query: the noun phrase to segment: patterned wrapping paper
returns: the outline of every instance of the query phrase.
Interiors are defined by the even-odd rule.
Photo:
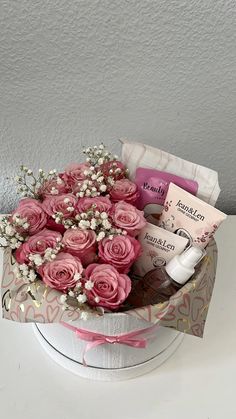
[[[203,336],[204,328],[215,281],[217,261],[217,247],[215,241],[211,240],[206,249],[206,255],[197,268],[193,277],[174,295],[167,302],[151,306],[144,307],[128,311],[129,314],[153,323],[160,321],[162,326],[170,327],[184,333],[201,337]]]
[[[151,323],[156,323],[161,322],[161,326],[170,327],[182,332],[201,337],[202,338],[207,314],[213,290],[216,272],[217,254],[216,242],[212,240],[207,247],[207,253],[197,269],[193,278],[165,303],[140,308],[127,311],[126,313]],[[35,284],[28,285],[16,278],[13,269],[15,262],[10,249],[4,250],[3,267],[3,273],[1,287],[3,318],[14,321],[23,322],[51,323],[75,321],[79,319],[80,313],[76,308],[64,311],[60,299],[61,293],[48,287],[40,280]],[[102,315],[97,312],[90,310],[94,316]]]

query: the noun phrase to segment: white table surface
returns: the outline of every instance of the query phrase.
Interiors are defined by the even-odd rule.
[[[236,419],[236,411],[236,277],[235,273],[236,253],[236,216],[229,216],[216,235],[219,252],[216,282],[207,320],[204,338],[200,339],[192,336],[186,336],[183,343],[172,357],[160,367],[147,375],[128,381],[111,383],[90,381],[74,375],[61,368],[48,357],[36,340],[31,325],[19,324],[0,319],[0,419],[11,419],[75,419],[109,418],[140,419]]]

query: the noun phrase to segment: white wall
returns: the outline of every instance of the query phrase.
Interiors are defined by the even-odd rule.
[[[236,130],[236,88],[235,77],[236,63],[235,0],[138,0],[134,1],[62,0],[30,0],[10,1],[2,0],[0,4],[0,109],[0,211],[8,211],[14,207],[14,194],[8,178],[21,162],[33,168],[63,168],[64,163],[80,159],[81,144],[91,144],[103,140],[118,153],[119,147],[116,139],[121,136],[138,139],[218,170],[222,189],[219,207],[229,212],[236,212],[236,172],[235,168],[236,152],[235,134]]]

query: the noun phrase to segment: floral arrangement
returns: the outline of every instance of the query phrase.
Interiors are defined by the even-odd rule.
[[[21,166],[21,174],[15,178],[18,184],[18,191],[22,196],[18,206],[11,215],[3,217],[0,224],[0,237],[5,239],[5,245],[12,249],[15,260],[15,276],[27,283],[33,283],[40,280],[48,286],[61,292],[60,301],[66,311],[71,305],[84,313],[95,308],[101,308],[107,310],[118,310],[131,292],[131,281],[128,275],[132,265],[141,253],[141,246],[136,237],[146,223],[143,212],[136,208],[135,203],[138,198],[138,187],[128,179],[128,172],[122,162],[102,145],[87,148],[83,151],[86,157],[85,162],[78,164],[71,164],[60,174],[55,169],[46,174],[41,168],[36,175],[25,166]]]

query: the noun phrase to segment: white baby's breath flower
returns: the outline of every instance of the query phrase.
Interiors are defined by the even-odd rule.
[[[100,189],[101,192],[105,192],[107,190],[107,186],[104,184],[102,184],[99,189]]]
[[[57,195],[59,193],[58,189],[57,189],[54,187],[52,187],[51,190],[51,194],[53,195]]]
[[[37,277],[35,272],[32,268],[29,272],[29,277],[30,281],[32,281],[33,282],[36,278]]]
[[[87,219],[87,214],[84,212],[83,211],[80,215],[81,218],[83,219]]]
[[[64,203],[67,204],[71,201],[70,200],[67,196],[64,200]]]
[[[71,289],[68,293],[68,294],[70,297],[74,297],[75,295],[73,291]]]
[[[115,183],[115,180],[111,177],[109,177],[108,176],[107,181],[112,187]]]
[[[20,264],[19,267],[20,270],[22,271],[26,269],[27,269],[27,265],[25,264]],[[29,258],[30,260],[30,257]]]
[[[61,178],[59,177],[57,177],[56,182],[58,185],[61,185],[63,182]]]
[[[11,225],[7,225],[5,229],[6,234],[10,236],[13,236],[15,234],[15,230]]]
[[[102,231],[98,233],[97,237],[97,241],[101,241],[105,236],[105,232]]]
[[[94,284],[94,282],[90,280],[87,280],[85,284],[85,289],[90,290],[93,288]]]
[[[90,226],[90,221],[86,220],[80,220],[79,225],[80,228],[84,230],[88,229]]]
[[[111,227],[112,226],[110,222],[106,219],[104,220],[103,220],[102,224],[106,230],[109,230]]]
[[[87,300],[87,296],[84,294],[79,294],[77,298],[77,300],[80,304],[84,304]]]
[[[104,159],[103,158],[99,158],[98,160],[98,164],[101,165],[104,163]]]
[[[102,217],[100,218],[104,220],[108,218],[108,214],[105,212],[101,212],[100,216]]]
[[[77,272],[76,274],[75,272],[74,279],[74,280],[78,281],[77,280],[79,281],[81,278],[81,274]],[[77,285],[78,287],[78,282]]]
[[[100,299],[97,295],[94,299],[95,302],[98,303],[100,302]]]
[[[95,230],[97,226],[97,220],[94,218],[93,217],[90,223],[90,228],[93,230]]]
[[[43,264],[43,258],[38,254],[30,254],[29,256],[29,260],[33,262],[36,266],[39,266]]]
[[[81,191],[86,191],[87,189],[87,184],[83,183],[81,187],[80,188]]]

